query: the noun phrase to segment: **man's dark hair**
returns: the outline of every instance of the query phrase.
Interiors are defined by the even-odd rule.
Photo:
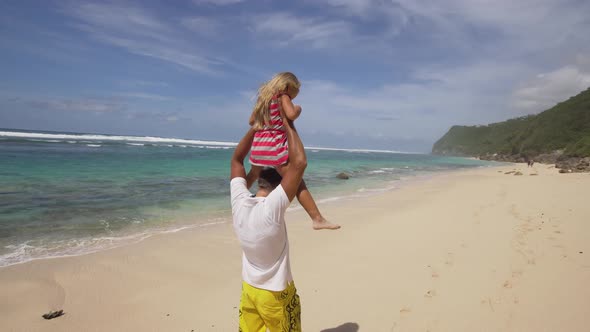
[[[272,190],[277,187],[280,183],[282,179],[281,175],[277,172],[275,168],[269,167],[264,167],[260,173],[258,181],[258,187],[270,190]]]

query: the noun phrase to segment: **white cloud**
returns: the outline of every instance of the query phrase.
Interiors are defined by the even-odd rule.
[[[362,16],[366,15],[369,10],[375,5],[374,1],[368,0],[324,0],[324,2],[332,6],[344,9],[347,12],[352,15],[358,15]],[[311,0],[316,1],[318,0]]]
[[[252,16],[251,23],[255,32],[263,39],[275,39],[273,43],[283,46],[321,48],[326,48],[343,43],[348,44],[350,40],[356,37],[352,24],[339,20],[329,20],[317,17],[302,17],[284,12],[276,12],[253,17]]]
[[[125,80],[118,83],[122,86],[143,87],[151,87],[166,88],[170,86],[170,84],[166,82],[160,81],[156,81],[136,80]]]
[[[451,0],[442,2],[435,0],[396,0],[387,2],[374,0],[325,0],[319,3],[331,6],[347,15],[355,15],[359,18],[376,20],[384,15],[392,21],[400,21],[399,17],[406,17],[406,24],[399,25],[401,36],[411,36],[418,31],[427,31],[431,49],[437,44],[443,55],[454,55],[461,65],[448,65],[443,62],[427,64],[423,67],[416,66],[412,78],[440,84],[428,84],[429,91],[422,91],[424,97],[446,101],[436,108],[449,112],[451,107],[459,108],[452,112],[456,122],[473,123],[469,113],[479,114],[482,119],[491,119],[490,113],[502,121],[501,116],[512,117],[516,114],[539,112],[589,87],[588,76],[590,72],[590,40],[584,31],[590,31],[590,21],[587,14],[590,10],[590,1],[528,0],[517,1],[507,0]],[[392,95],[396,96],[397,106],[408,95],[424,99],[412,93],[421,90],[422,84],[393,85]],[[383,107],[382,103],[353,99],[348,103],[375,109]],[[481,59],[493,59],[493,63],[473,65],[469,62],[481,62]],[[416,107],[424,102],[409,100],[408,106]],[[551,67],[560,69],[545,72]],[[409,94],[396,94],[402,90]],[[535,77],[538,72],[546,73]]]
[[[168,101],[173,99],[170,97],[157,94],[141,92],[120,92],[122,93],[117,93],[116,96],[134,99],[142,99],[154,101]]]
[[[345,14],[376,22],[381,19],[391,24],[390,31],[409,35],[421,30],[428,32],[430,42],[454,47],[464,52],[473,52],[473,46],[482,36],[491,37],[478,51],[490,52],[497,56],[518,54],[528,55],[532,52],[561,52],[565,45],[582,45],[587,39],[582,32],[590,30],[590,22],[587,18],[587,14],[590,10],[590,1],[562,0],[452,0],[445,1],[431,0],[395,0],[391,1],[369,0],[322,0],[313,3],[327,5],[341,11]],[[385,31],[382,36],[387,37]]]
[[[115,4],[95,3],[73,3],[63,9],[64,13],[76,20],[75,27],[87,33],[95,39],[108,44],[124,49],[133,54],[154,58],[181,66],[203,74],[215,75],[219,74],[219,66],[225,63],[220,59],[209,55],[202,49],[196,47],[193,42],[189,42],[178,31],[175,27],[158,18],[153,14],[142,8]]]
[[[246,0],[194,0],[192,1],[196,4],[202,5],[200,4],[208,4],[221,6],[234,4],[239,3],[244,1]]]
[[[36,99],[28,100],[26,99],[20,100],[30,106],[44,110],[49,110],[73,112],[107,113],[124,111],[127,107],[125,104],[114,100],[90,99],[56,99],[51,98],[47,99]]]
[[[158,123],[166,123],[187,122],[191,122],[192,120],[191,118],[183,115],[178,112],[174,111],[162,111],[158,110],[154,111],[149,111],[144,110],[140,111],[132,111],[127,113],[127,119],[148,120],[155,121]]]
[[[516,111],[525,114],[536,113],[545,110],[566,99],[573,96],[590,87],[590,71],[584,71],[577,66],[573,65],[569,65],[547,73],[538,74],[534,79],[527,82],[513,92],[512,102]]]
[[[207,17],[189,17],[181,20],[181,24],[191,31],[199,34],[206,37],[210,37],[219,36],[222,32],[222,28],[223,24],[219,21],[215,19]]]
[[[360,136],[387,139],[393,141],[408,140],[433,142],[445,133],[453,124],[473,125],[501,121],[514,116],[511,112],[509,102],[505,96],[510,95],[516,77],[524,76],[531,70],[516,63],[510,64],[495,62],[483,62],[475,64],[452,67],[429,66],[415,71],[410,75],[410,80],[394,83],[385,83],[376,88],[362,88],[353,86],[354,82],[338,82],[323,80],[303,81],[300,96],[294,101],[303,105],[303,113],[299,121],[301,130],[306,131],[336,135],[348,132]]]

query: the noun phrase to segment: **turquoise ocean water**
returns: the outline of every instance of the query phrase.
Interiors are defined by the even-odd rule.
[[[156,233],[173,232],[183,229],[198,227],[205,231],[207,226],[230,221],[229,192],[229,160],[234,148],[233,143],[148,137],[122,136],[4,130],[0,129],[0,267],[25,262],[33,259],[84,254],[142,240]],[[470,159],[378,151],[307,148],[308,168],[305,175],[308,186],[318,201],[323,202],[367,195],[397,187],[404,181],[418,176],[465,168],[489,166],[493,163]],[[350,180],[338,180],[335,175],[343,171],[352,175]]]

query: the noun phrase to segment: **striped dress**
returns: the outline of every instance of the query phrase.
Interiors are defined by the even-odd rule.
[[[260,130],[256,132],[253,141],[250,154],[250,161],[251,165],[272,167],[286,164],[288,160],[288,149],[287,138],[281,115],[279,109],[280,102],[279,95],[273,97],[269,105],[270,117],[270,125],[266,125]]]

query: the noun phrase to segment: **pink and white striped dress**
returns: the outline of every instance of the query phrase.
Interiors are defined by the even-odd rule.
[[[250,161],[251,165],[272,167],[286,164],[288,160],[288,149],[287,138],[281,115],[279,109],[280,101],[279,99],[280,95],[276,95],[272,99],[269,106],[270,118],[270,125],[266,125],[260,130],[255,133],[250,153]]]

